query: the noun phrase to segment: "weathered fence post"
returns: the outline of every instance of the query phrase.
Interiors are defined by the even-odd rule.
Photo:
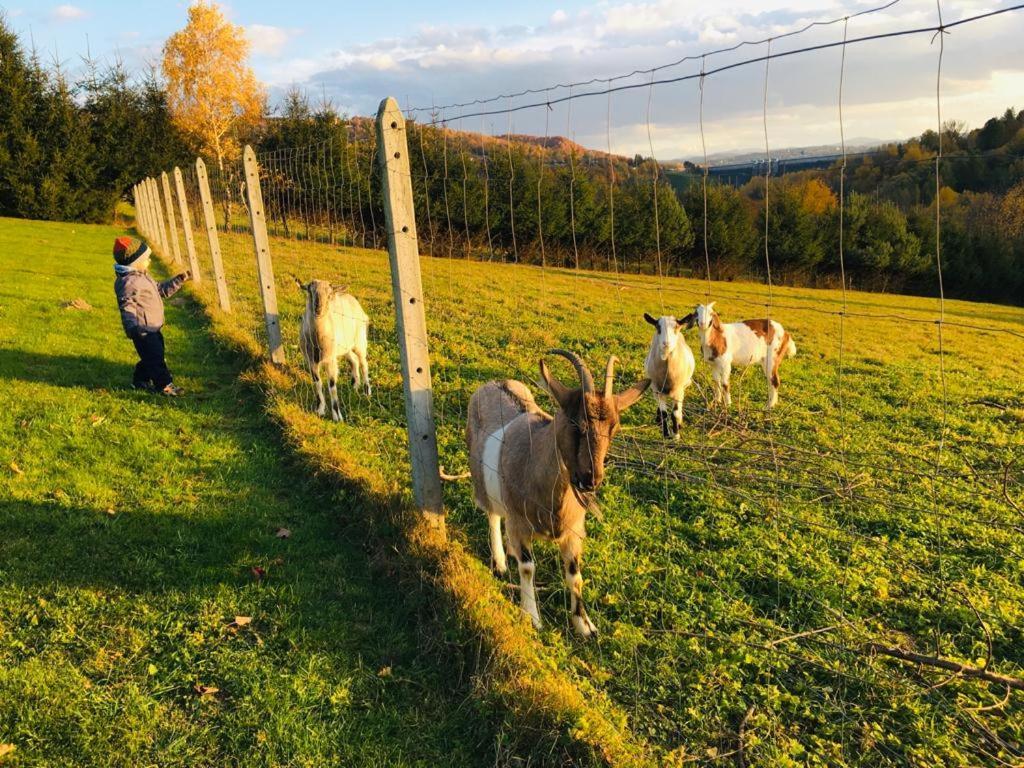
[[[286,361],[282,342],[275,284],[260,183],[258,166],[254,151],[246,144],[243,156],[247,202],[261,289],[268,340],[268,346],[271,362],[282,364]]]
[[[155,235],[153,225],[153,208],[151,194],[148,179],[144,179],[140,184],[143,200],[145,235],[146,239],[155,243]]]
[[[193,282],[198,283],[202,282],[193,239],[192,225],[184,185],[182,174],[179,167],[175,166],[173,172],[175,183],[175,188],[184,235],[187,256]]]
[[[377,116],[377,145],[381,168],[385,216],[404,390],[414,494],[418,507],[430,523],[443,531],[445,525],[432,397],[432,389],[415,217],[405,121],[397,102],[389,97],[381,102]]]
[[[139,190],[138,184],[134,184],[132,190],[132,199],[134,211],[134,227],[140,234],[144,229],[141,217],[141,196]]]
[[[169,243],[164,228],[164,217],[163,208],[160,199],[159,185],[154,177],[149,179],[154,210],[156,219],[154,223],[154,230],[158,244],[165,253]]]
[[[220,308],[225,312],[230,312],[230,304],[225,274],[224,272],[215,216],[205,162],[198,156],[195,165],[205,225],[211,257]]]
[[[148,229],[146,221],[146,204],[145,197],[141,182],[138,182],[135,187],[136,211],[136,230],[144,237]]]
[[[160,234],[157,225],[157,216],[156,207],[153,195],[153,188],[151,179],[147,178],[145,181],[146,197],[148,205],[147,219],[148,229],[148,236],[152,243],[159,247],[159,238]]]
[[[167,219],[171,244],[171,249],[173,253],[174,264],[181,264],[181,256],[179,243],[177,233],[176,219],[174,213],[174,207],[168,175],[165,171],[161,173],[161,182],[167,210]]]

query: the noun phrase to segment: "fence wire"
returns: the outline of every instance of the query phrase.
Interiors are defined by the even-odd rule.
[[[439,448],[448,471],[465,467],[464,433],[469,395],[488,378],[535,381],[537,358],[551,347],[570,346],[593,366],[616,354],[621,386],[640,377],[649,334],[642,312],[681,316],[712,299],[727,321],[765,315],[793,333],[801,352],[781,368],[786,377],[777,409],[762,412],[758,372],[734,376],[737,403],[729,413],[717,406],[698,346],[698,371],[684,406],[684,429],[677,442],[662,438],[647,398],[631,410],[611,448],[603,519],[591,520],[587,573],[608,637],[576,649],[582,668],[667,750],[686,742],[686,762],[767,761],[835,722],[840,732],[814,741],[824,761],[895,765],[968,755],[986,765],[1018,764],[1024,753],[1018,693],[990,681],[940,675],[926,664],[905,664],[877,649],[903,648],[1020,678],[1024,673],[1022,604],[1022,397],[1004,382],[979,389],[972,338],[1019,345],[1020,319],[983,321],[945,300],[941,263],[942,53],[947,29],[1024,7],[1018,5],[944,24],[939,3],[936,26],[850,38],[848,17],[842,17],[842,40],[773,53],[784,33],[761,41],[766,54],[708,69],[706,54],[636,73],[409,111],[408,140],[432,353]],[[342,360],[338,390],[347,426],[334,433],[401,486],[405,485],[404,409],[387,259],[380,175],[372,121],[356,118],[331,125],[330,138],[310,144],[270,147],[257,156],[288,362],[303,383],[282,395],[311,415],[321,403],[298,340],[309,280],[326,280],[356,297],[370,317],[371,395],[352,386]],[[935,229],[939,303],[849,291],[845,249],[847,148],[843,109],[849,45],[925,32],[936,34]],[[773,284],[771,227],[770,66],[778,58],[837,48],[838,230],[839,295],[814,295]],[[764,285],[723,283],[710,256],[708,150],[703,99],[715,73],[764,63],[761,102],[764,146]],[[697,81],[701,168],[703,275],[694,280],[673,276],[680,231],[666,203],[674,193],[656,160],[652,113],[690,79]],[[207,169],[234,321],[253,338],[266,342],[243,168],[235,161]],[[612,119],[616,93],[647,88],[644,122],[650,158],[613,156]],[[578,148],[572,104],[599,94],[606,98],[605,151]],[[569,593],[552,585],[561,569],[556,551],[537,550],[544,616],[561,616],[568,632]],[[214,278],[195,168],[181,169],[203,280]],[[452,520],[483,553],[485,538],[465,485],[445,490]],[[532,143],[515,134],[515,114],[543,110],[545,137]],[[700,73],[658,78],[656,72],[698,60]],[[598,210],[604,223],[596,232],[577,226],[583,210]],[[885,354],[907,345],[921,348],[898,367]],[[551,137],[551,126],[565,126],[567,144]],[[641,73],[647,82],[612,85]]]

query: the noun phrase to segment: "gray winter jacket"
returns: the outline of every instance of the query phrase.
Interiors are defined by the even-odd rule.
[[[164,326],[164,309],[162,300],[175,294],[186,280],[186,274],[180,274],[168,280],[158,283],[146,272],[136,270],[115,265],[116,277],[114,287],[120,311],[122,322],[126,335],[131,338],[137,335],[159,331]]]

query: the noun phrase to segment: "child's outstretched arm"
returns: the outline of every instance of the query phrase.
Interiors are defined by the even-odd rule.
[[[186,271],[158,284],[158,289],[161,297],[168,298],[174,295],[186,281],[190,279],[191,275],[189,271]]]

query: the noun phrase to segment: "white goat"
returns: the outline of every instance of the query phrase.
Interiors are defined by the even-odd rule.
[[[681,320],[667,315],[656,319],[646,312],[643,319],[656,328],[645,363],[645,373],[651,381],[651,390],[657,403],[657,423],[661,428],[664,436],[679,439],[682,422],[682,408],[686,389],[691,383],[695,367],[694,356],[683,335],[684,329],[693,327],[694,317],[691,313]]]
[[[618,395],[613,393],[614,356],[608,361],[603,392],[596,391],[591,373],[576,354],[562,350],[550,350],[573,363],[581,385],[570,389],[549,373],[546,363],[540,360],[540,372],[546,387],[560,407],[553,417],[539,408],[526,384],[514,380],[492,381],[476,389],[469,402],[466,435],[476,505],[489,516],[492,568],[500,574],[508,571],[500,521],[505,518],[508,550],[518,563],[522,609],[539,629],[541,620],[535,597],[532,542],[536,536],[556,541],[562,556],[565,582],[571,593],[572,621],[575,631],[586,638],[598,632],[586,612],[582,595],[582,543],[585,536],[585,515],[603,478],[605,460],[612,437],[619,428],[619,413],[640,398],[650,382],[644,379]]]
[[[341,422],[342,416],[337,392],[338,358],[344,356],[350,361],[353,386],[359,388],[361,380],[367,395],[371,393],[367,355],[369,319],[356,298],[347,292],[345,287],[337,288],[324,280],[313,280],[306,285],[293,276],[297,285],[306,292],[306,302],[300,333],[300,347],[313,380],[318,400],[317,415],[325,416],[326,406],[320,374],[321,366],[326,365],[327,369],[332,419]]]
[[[797,351],[796,344],[780,323],[766,319],[752,319],[723,325],[718,315],[713,309],[715,302],[704,305],[698,305],[694,313],[696,323],[699,330],[703,358],[710,364],[716,403],[722,403],[727,409],[731,404],[729,385],[732,366],[744,367],[753,364],[761,364],[768,386],[767,410],[773,408],[777,402],[780,382],[779,369],[783,358],[794,356]]]

